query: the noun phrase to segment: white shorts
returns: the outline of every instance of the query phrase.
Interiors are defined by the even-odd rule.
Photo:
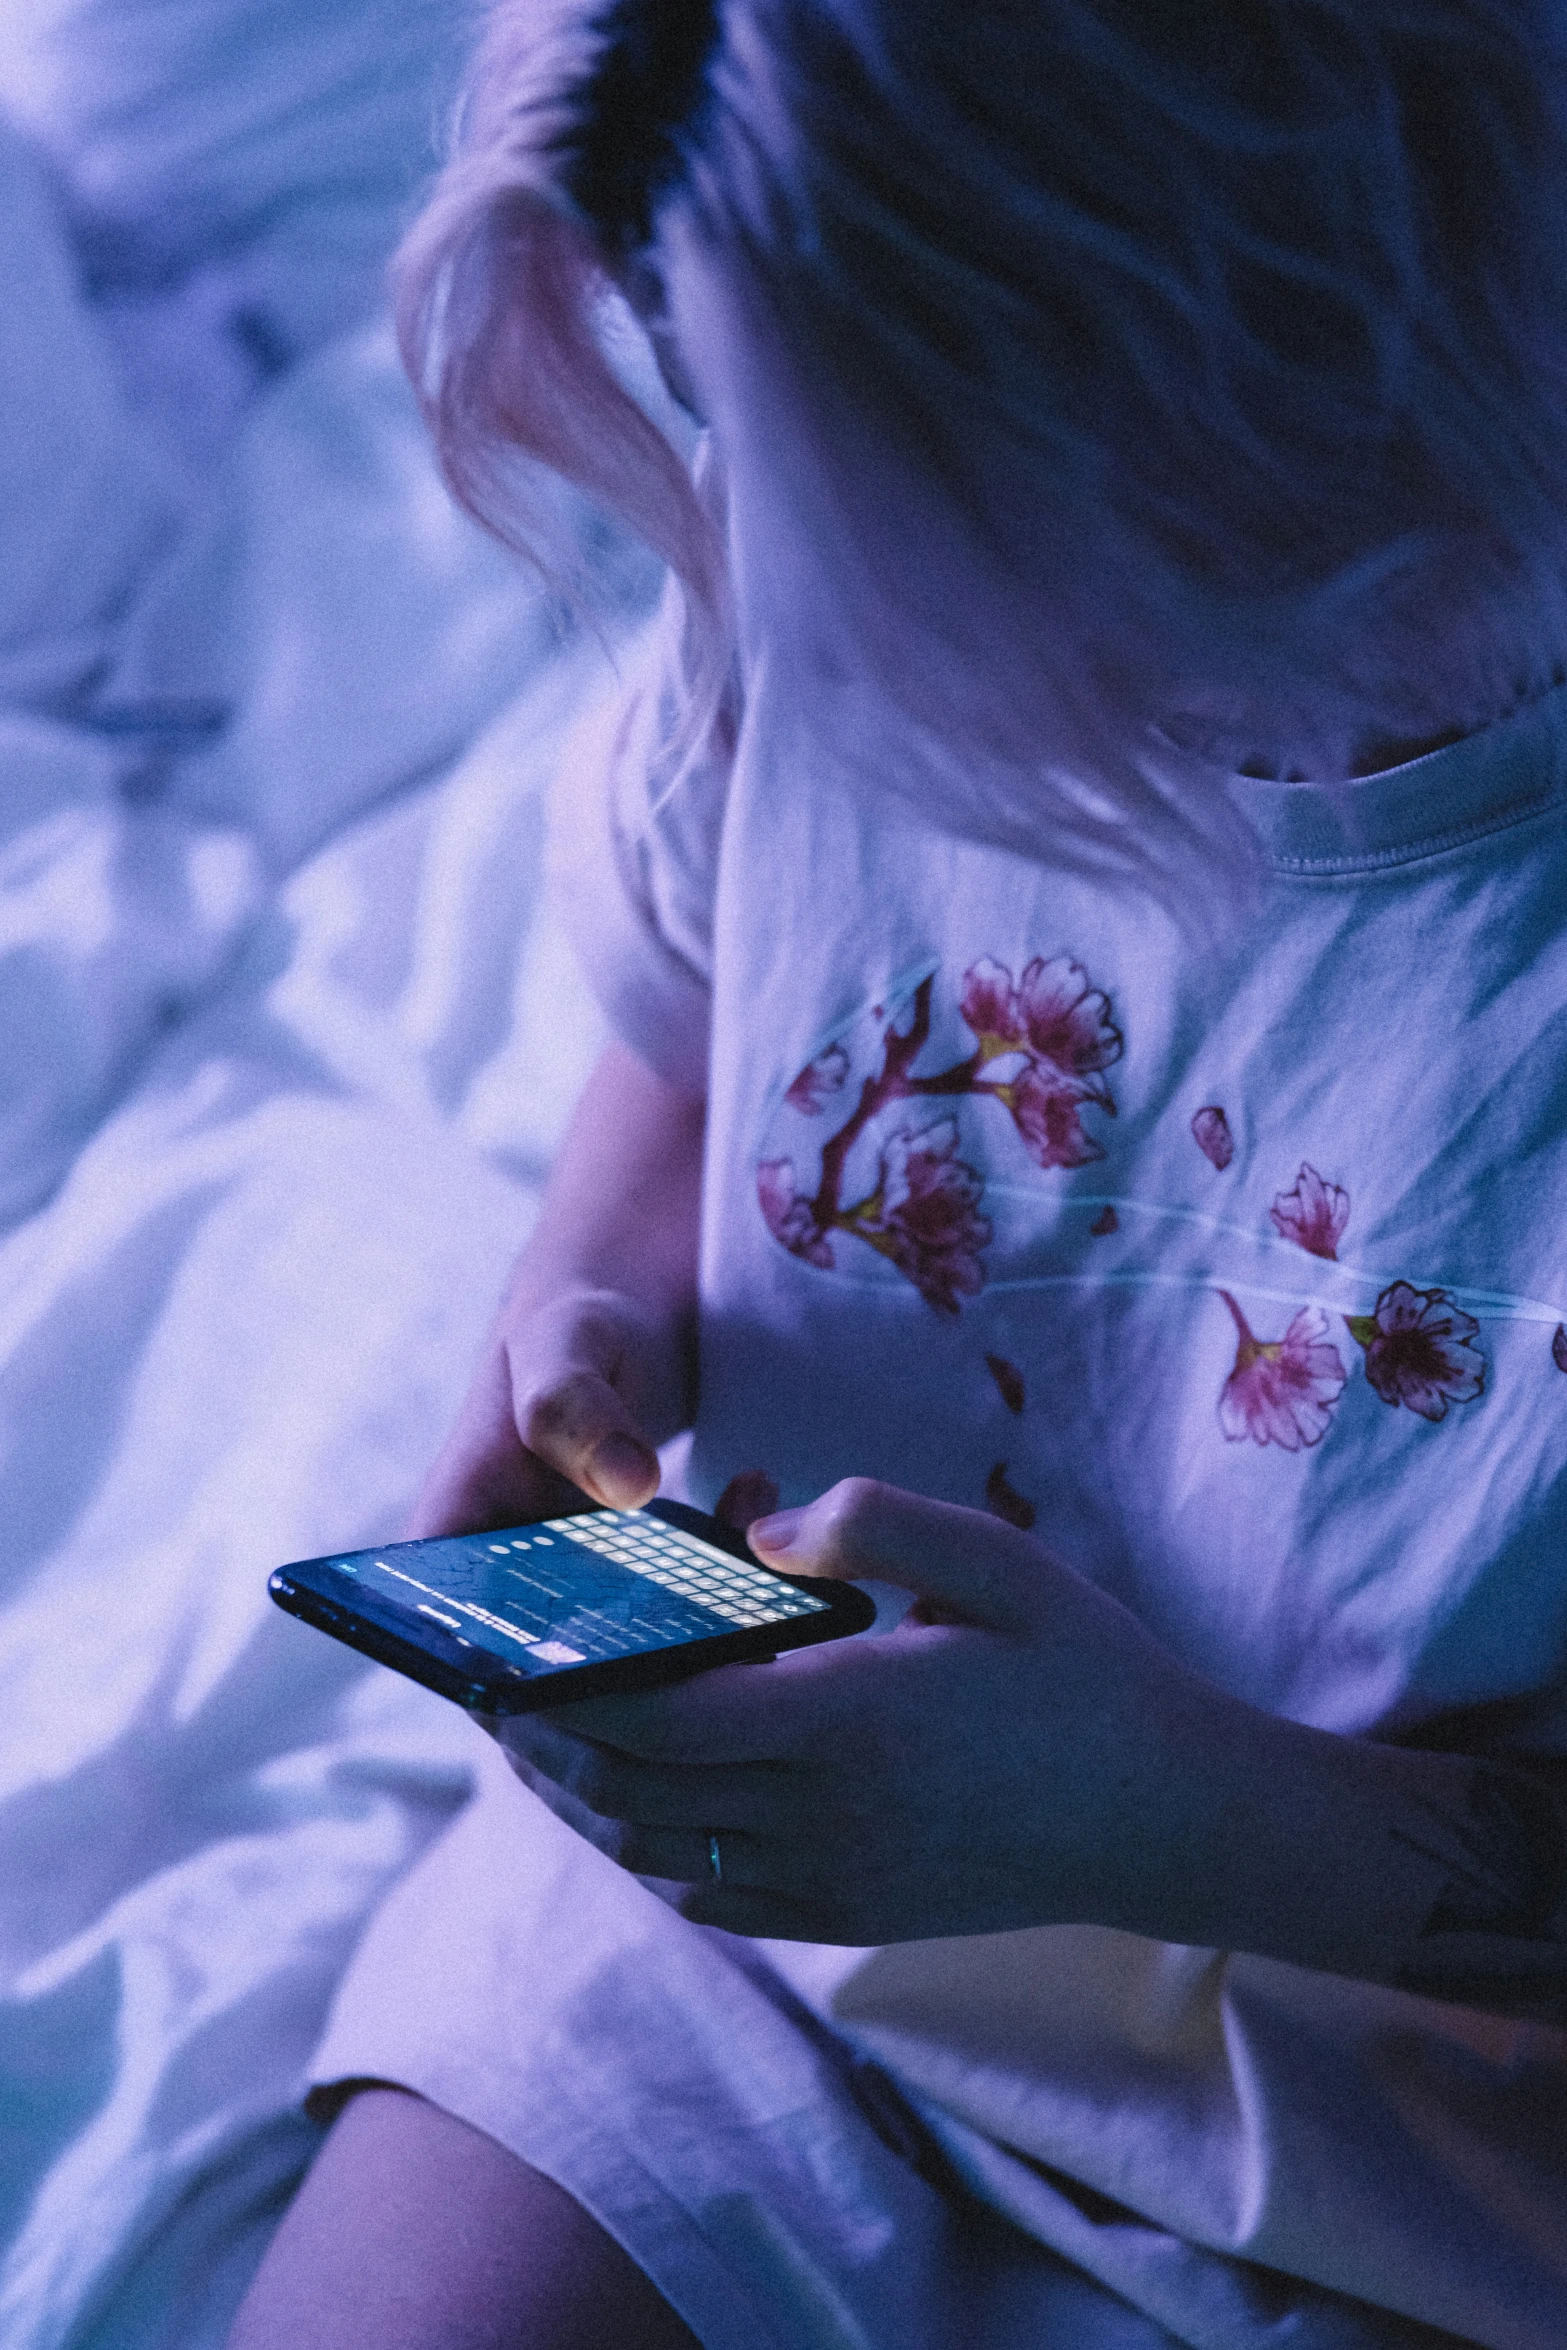
[[[754,1944],[691,1924],[571,1833],[518,1783],[486,1740],[478,1796],[378,1912],[345,1978],[312,2069],[312,2111],[325,2118],[351,2082],[388,2081],[420,2094],[496,2140],[567,2190],[624,2247],[709,2350],[1223,2350],[1431,2350],[1453,2339],[1240,2263],[1224,2262],[1225,2290],[1205,2287],[1175,2332],[973,2198],[946,2167],[936,2137],[888,2077],[806,2009]],[[1189,2248],[1061,2180],[1063,2204],[1083,2227],[1137,2232],[1139,2266],[1168,2276]]]

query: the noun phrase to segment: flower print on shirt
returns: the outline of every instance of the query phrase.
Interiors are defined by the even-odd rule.
[[[1350,1211],[1349,1193],[1340,1186],[1326,1182],[1313,1166],[1302,1162],[1293,1192],[1279,1194],[1271,1205],[1270,1218],[1280,1237],[1325,1260],[1336,1260],[1338,1243],[1347,1225]]]
[[[1362,1350],[1368,1382],[1386,1405],[1404,1405],[1434,1424],[1444,1419],[1451,1403],[1470,1401],[1484,1392],[1486,1361],[1477,1344],[1479,1324],[1441,1289],[1420,1290],[1400,1279],[1382,1290],[1370,1315],[1343,1315],[1345,1328]],[[1269,1217],[1279,1236],[1324,1261],[1333,1262],[1350,1216],[1350,1194],[1341,1186],[1327,1182],[1309,1162],[1302,1162],[1292,1191],[1276,1194]],[[1267,1369],[1268,1350],[1249,1337],[1238,1305],[1221,1290],[1243,1336],[1236,1366],[1221,1395],[1220,1416],[1226,1436],[1238,1436],[1272,1424],[1273,1376]],[[1346,1380],[1336,1349],[1326,1345],[1328,1317],[1322,1309],[1310,1308],[1297,1315],[1280,1347],[1282,1364],[1293,1342],[1296,1367],[1304,1370],[1313,1345],[1324,1350],[1314,1358],[1337,1375],[1333,1394],[1322,1398],[1329,1410]],[[1308,1445],[1319,1441],[1328,1421],[1326,1408],[1316,1432],[1299,1440]],[[1283,1437],[1256,1434],[1257,1442],[1286,1441]]]
[[[1455,1305],[1443,1289],[1418,1290],[1405,1281],[1396,1281],[1382,1292],[1371,1315],[1345,1317],[1350,1334],[1364,1350],[1367,1379],[1385,1404],[1404,1405],[1434,1424],[1444,1419],[1451,1404],[1470,1401],[1484,1393],[1486,1361],[1476,1344],[1479,1321]]]
[[[1007,1104],[1029,1155],[1042,1170],[1080,1167],[1105,1157],[1104,1144],[1083,1129],[1081,1105],[1093,1097],[1074,1082],[1058,1083],[1052,1072],[1030,1063],[1012,1084],[993,1088]]]
[[[1034,1505],[1011,1485],[1007,1475],[1007,1462],[998,1460],[990,1470],[986,1480],[986,1508],[989,1513],[1023,1532],[1030,1532],[1035,1524],[1037,1515]]]
[[[1199,1148],[1217,1171],[1224,1172],[1231,1165],[1234,1155],[1234,1141],[1225,1110],[1219,1105],[1208,1105],[1199,1109],[1191,1119],[1191,1132]]]
[[[970,1090],[997,1098],[1008,1108],[1029,1155],[1041,1169],[1074,1168],[1103,1158],[1105,1145],[1082,1124],[1082,1109],[1089,1103],[1113,1116],[1116,1107],[1103,1073],[1119,1059],[1125,1046],[1105,991],[1095,988],[1082,966],[1063,954],[1029,961],[1015,984],[1009,967],[988,956],[980,959],[963,976],[958,1009],[979,1040]]]
[[[1081,966],[1064,954],[1049,959],[1035,958],[1024,968],[1016,992],[1016,1008],[1028,1046],[1033,1052],[1086,1086],[1092,1098],[1114,1111],[1102,1073],[1120,1059],[1124,1041],[1112,1017],[1108,995],[1094,986]]]
[[[820,1114],[828,1097],[842,1089],[849,1073],[849,1057],[842,1044],[834,1042],[803,1068],[787,1090],[785,1098],[792,1106],[808,1116]]]
[[[960,1129],[957,1103],[993,1101],[1006,1111],[1029,1159],[1041,1171],[1078,1168],[1103,1157],[1105,1145],[1083,1122],[1090,1111],[1114,1117],[1117,1108],[1105,1074],[1125,1049],[1108,996],[1068,954],[1028,960],[1019,974],[990,955],[979,958],[961,977],[956,1004],[974,1047],[943,1068],[919,1067],[933,1034],[936,971],[927,972],[892,1010],[879,1003],[820,1048],[783,1092],[783,1109],[816,1120],[838,1096],[845,1115],[821,1144],[816,1189],[802,1191],[793,1154],[768,1154],[757,1166],[758,1201],[769,1231],[792,1255],[822,1270],[835,1270],[834,1233],[856,1237],[888,1260],[936,1311],[950,1316],[983,1288],[992,1227],[983,1210],[984,1177],[975,1156],[982,1137],[971,1110]],[[948,1111],[929,1123],[887,1122],[887,1113],[924,1098],[940,1098]],[[875,1024],[871,1066],[853,1039],[867,1020]],[[849,1086],[857,1064],[863,1073],[857,1090]]]
[[[1325,1433],[1347,1377],[1337,1349],[1328,1339],[1329,1319],[1323,1308],[1305,1305],[1295,1314],[1281,1340],[1261,1342],[1255,1336],[1240,1305],[1228,1290],[1219,1290],[1236,1326],[1238,1342],[1235,1364],[1221,1392],[1218,1409],[1221,1430],[1228,1442],[1250,1439],[1262,1448],[1272,1443],[1291,1453],[1317,1445]]]
[[[763,1216],[774,1237],[793,1254],[822,1269],[830,1270],[835,1262],[831,1242],[815,1218],[810,1200],[797,1193],[792,1160],[782,1159],[762,1162],[757,1169],[758,1194]]]
[[[890,1259],[938,1312],[957,1314],[961,1297],[977,1295],[985,1278],[979,1254],[991,1239],[991,1225],[977,1210],[983,1186],[975,1170],[959,1158],[957,1121],[950,1117],[920,1129],[900,1127],[888,1139],[882,1154],[877,1188],[871,1198],[849,1211],[844,1224]]]
[[[963,1019],[979,1039],[982,1059],[991,1059],[1014,1048],[1021,1041],[1017,993],[1010,969],[988,955],[977,960],[964,974],[960,987],[959,1006]]]
[[[1432,1423],[1444,1420],[1451,1403],[1471,1401],[1484,1391],[1486,1361],[1477,1344],[1479,1324],[1441,1289],[1421,1290],[1400,1279],[1382,1290],[1370,1315],[1344,1315],[1345,1327],[1363,1351],[1367,1380],[1386,1405],[1404,1405]],[[1344,1187],[1327,1182],[1311,1164],[1302,1161],[1293,1191],[1276,1195],[1269,1216],[1279,1236],[1324,1261],[1334,1262],[1350,1213],[1350,1198]],[[1553,1351],[1560,1368],[1567,1369],[1567,1343]]]

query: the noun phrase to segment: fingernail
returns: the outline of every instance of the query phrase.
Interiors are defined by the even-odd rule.
[[[774,1552],[786,1551],[793,1546],[806,1514],[797,1508],[776,1513],[754,1521],[748,1530],[748,1538],[754,1547]]]
[[[630,1487],[639,1490],[646,1485],[649,1474],[657,1474],[657,1458],[645,1447],[626,1434],[616,1432],[601,1441],[591,1456],[591,1469],[601,1489]]]

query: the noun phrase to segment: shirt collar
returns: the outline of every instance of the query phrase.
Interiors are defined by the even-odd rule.
[[[1409,863],[1519,823],[1567,797],[1567,685],[1555,687],[1470,736],[1400,765],[1340,784],[1277,783],[1235,775],[1230,785],[1253,821],[1275,866],[1287,872],[1325,875],[1366,871]]]

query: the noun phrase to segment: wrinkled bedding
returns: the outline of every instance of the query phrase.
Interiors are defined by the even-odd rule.
[[[453,1708],[280,1616],[264,1595],[271,1564],[392,1532],[455,1404],[599,1030],[540,888],[542,800],[577,712],[611,681],[614,644],[657,589],[650,564],[560,492],[557,521],[604,585],[605,628],[571,625],[535,580],[455,514],[438,483],[379,312],[379,270],[448,84],[447,10],[29,0],[0,29],[0,2052],[0,2340],[8,2350],[213,2350],[316,2140],[297,2108],[299,2076],[347,1956],[378,1898],[467,1794],[474,1734]]]

